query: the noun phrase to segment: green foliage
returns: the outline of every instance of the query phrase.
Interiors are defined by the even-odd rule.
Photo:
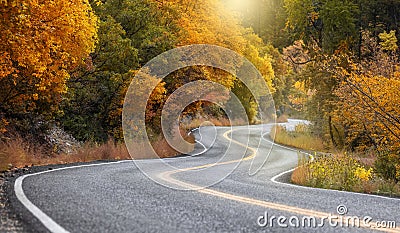
[[[290,34],[295,40],[302,39],[307,43],[316,44],[323,49],[325,53],[332,53],[339,49],[348,49],[358,53],[359,57],[363,46],[361,31],[366,30],[371,31],[376,39],[381,32],[392,30],[398,30],[398,24],[400,5],[400,1],[383,0],[385,1],[355,0],[348,0],[344,1],[338,0],[322,0],[314,1],[308,0],[304,1],[296,0],[281,0],[284,1],[287,14],[287,25],[290,31]]]
[[[272,83],[275,77],[275,76],[272,64],[272,58],[269,52],[271,48],[269,46],[265,46],[260,38],[249,29],[244,36],[247,42],[243,54],[260,72],[268,86],[271,87],[269,91],[274,92],[275,90]],[[233,85],[232,91],[239,99],[246,112],[248,119],[250,123],[255,123],[259,105],[258,107],[257,101],[262,101],[255,99],[250,90],[255,91],[256,86],[247,87],[239,80],[235,80],[234,87]],[[251,75],[249,74],[242,74],[245,75]],[[268,104],[266,103],[260,103],[263,104]]]
[[[371,31],[374,37],[377,38],[379,34],[385,31],[398,30],[399,15],[400,9],[400,2],[391,0],[362,0],[358,1],[360,12],[358,25],[364,30]]]
[[[287,17],[287,24],[289,28],[293,30],[297,30],[306,32],[306,30],[310,30],[310,26],[314,26],[311,24],[314,23],[318,18],[317,12],[315,12],[315,11],[312,0],[285,0],[284,3],[285,8],[288,16]]]
[[[84,141],[88,140],[105,141],[109,136],[122,141],[121,114],[124,96],[132,78],[132,70],[136,70],[153,57],[173,47],[175,42],[173,23],[165,23],[170,19],[161,14],[156,4],[150,1],[142,0],[132,0],[118,1],[111,0],[103,3],[93,2],[93,8],[100,18],[100,22],[98,36],[99,40],[96,47],[85,67],[78,69],[68,83],[69,90],[63,103],[63,114],[60,119],[66,130],[70,132],[78,139]]]
[[[232,88],[232,92],[236,95],[246,112],[248,120],[251,123],[255,123],[256,119],[256,116],[258,112],[258,106],[254,97],[246,85],[241,82],[237,81],[236,80],[234,87]],[[236,104],[232,104],[230,101],[227,103],[227,107],[233,112],[239,112],[240,110]]]
[[[79,140],[84,141],[89,140],[106,141],[110,130],[112,130],[109,119],[110,112],[115,109],[114,99],[120,98],[120,90],[129,82],[127,73],[131,69],[138,67],[138,59],[137,50],[131,44],[131,40],[125,37],[125,33],[120,24],[115,21],[112,17],[108,16],[100,22],[98,34],[99,41],[94,52],[91,56],[91,60],[87,62],[87,65],[77,70],[68,82],[69,91],[64,100],[62,106],[64,113],[60,119],[65,129],[72,134]]]
[[[376,172],[384,178],[388,180],[392,180],[397,182],[400,181],[400,157],[399,153],[387,152],[381,152],[378,156],[376,161],[374,165]]]
[[[356,24],[356,18],[358,14],[358,8],[353,1],[349,0],[337,0],[335,1],[329,0],[324,3],[322,8],[320,11],[320,16],[321,24],[323,24],[322,35],[322,48],[324,48],[328,51],[335,51],[339,47],[344,45],[347,46],[350,44],[354,43],[358,35]]]
[[[349,42],[357,38],[356,20],[358,8],[353,1],[348,0],[344,1],[340,0],[326,0],[314,1],[308,0],[304,1],[298,0],[284,0],[288,15],[287,23],[289,27],[297,37],[303,36],[307,43],[308,42],[316,43],[322,49],[330,53],[334,52],[338,47]]]
[[[138,57],[141,65],[143,65],[152,58],[174,47],[176,42],[175,37],[178,30],[174,20],[175,16],[173,9],[166,4],[161,7],[154,1],[148,0],[108,0],[103,4],[93,8],[102,18],[107,17],[111,17],[122,26],[123,29],[126,33],[126,38],[129,38],[133,47],[138,50]]]

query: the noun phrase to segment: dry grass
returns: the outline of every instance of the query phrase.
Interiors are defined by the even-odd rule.
[[[20,137],[17,137],[6,142],[0,142],[0,170],[6,170],[15,167],[20,167],[36,165],[61,164],[80,162],[86,162],[100,160],[111,160],[130,159],[129,154],[124,144],[120,143],[115,143],[114,141],[110,140],[103,144],[87,143],[70,154],[58,154],[52,153],[41,147],[26,141]]]
[[[181,130],[180,134],[185,141],[189,143],[188,145],[184,144],[179,144],[181,153],[179,152],[172,147],[167,141],[164,137],[160,136],[152,144],[152,149],[149,148],[147,142],[146,144],[136,143],[135,145],[131,145],[137,153],[134,155],[132,155],[134,159],[141,159],[164,158],[173,157],[184,153],[188,153],[193,151],[194,147],[195,139],[193,135],[187,135],[186,131]],[[176,139],[171,139],[173,140],[172,144],[176,145],[179,143],[173,141]]]
[[[307,169],[303,166],[298,166],[293,172],[291,177],[291,181],[296,184],[303,185],[305,185],[307,181],[308,176],[307,173]]]
[[[53,156],[61,163],[85,162],[99,160],[118,160],[129,159],[131,158],[124,144],[120,143],[117,143],[112,140],[108,140],[105,144],[87,143],[85,144],[74,153],[70,154],[63,154]]]
[[[247,123],[242,119],[236,119],[231,122],[229,119],[225,118],[205,118],[201,119],[194,119],[187,124],[182,125],[181,128],[187,130],[193,129],[198,127],[202,125],[205,121],[211,122],[213,125],[218,126],[229,126],[234,125],[232,126],[239,125],[244,125]]]
[[[45,154],[41,149],[34,146],[28,143],[20,137],[16,137],[15,139],[10,140],[6,142],[0,142],[0,170],[6,170],[15,166],[18,167],[37,163],[38,160],[45,157],[44,154]]]
[[[72,153],[68,154],[55,154],[44,148],[27,141],[20,137],[15,137],[5,142],[0,142],[0,171],[4,171],[16,167],[18,168],[27,166],[57,164],[66,164],[80,162],[88,162],[102,160],[121,160],[132,159],[124,143],[117,143],[112,140],[108,140],[107,142],[102,144],[92,143],[86,143]],[[180,154],[170,146],[164,138],[161,138],[153,143],[153,148],[160,157],[172,157]],[[148,158],[146,151],[132,156],[136,159]],[[191,143],[195,142],[193,136],[185,136],[184,139]],[[135,145],[135,147],[140,148],[139,144]]]
[[[288,116],[284,114],[283,114],[276,119],[276,123],[284,123],[288,122]]]
[[[274,139],[276,143],[293,147],[301,149],[314,151],[325,152],[327,149],[322,139],[314,136],[306,130],[302,128],[303,126],[296,127],[296,131],[292,132],[287,131],[284,127],[280,126],[275,126],[270,135],[272,139]]]

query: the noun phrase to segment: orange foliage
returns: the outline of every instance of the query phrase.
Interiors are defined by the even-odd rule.
[[[272,81],[274,74],[272,68],[270,56],[260,52],[264,45],[261,39],[250,29],[245,29],[240,23],[239,19],[219,1],[215,0],[202,0],[198,1],[182,0],[166,0],[162,1],[155,1],[162,6],[167,4],[173,7],[178,12],[177,24],[181,30],[178,35],[178,42],[177,46],[181,46],[195,44],[209,44],[216,45],[230,49],[244,56],[252,62],[261,72],[272,90]],[[200,72],[203,72],[208,80],[217,82],[229,88],[233,87],[235,77],[219,70],[202,67]]]
[[[0,61],[0,84],[1,88],[0,97],[0,112],[24,113],[35,111],[42,113],[53,112],[57,110],[57,104],[60,100],[61,96],[66,90],[65,82],[69,77],[69,72],[83,62],[84,58],[93,50],[96,37],[96,30],[97,18],[92,12],[88,0],[60,0],[56,1],[48,0],[7,0],[0,2]]]
[[[335,121],[343,123],[347,131],[347,141],[353,143],[354,146],[373,146],[378,149],[388,149],[392,151],[400,150],[400,97],[399,93],[400,87],[400,67],[395,59],[384,54],[380,54],[375,61],[362,63],[357,65],[350,60],[347,61],[349,65],[350,69],[339,68],[338,74],[339,80],[339,87],[335,92],[340,99],[340,107],[336,113],[336,117]]]

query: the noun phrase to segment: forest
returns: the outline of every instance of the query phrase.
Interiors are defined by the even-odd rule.
[[[289,141],[295,141],[299,134],[306,134],[306,140],[318,140],[321,145],[318,149],[305,146],[296,146],[304,149],[335,154],[332,159],[321,156],[321,160],[313,164],[306,164],[294,174],[293,182],[314,186],[370,192],[375,192],[365,188],[371,180],[383,180],[390,190],[397,188],[400,194],[400,69],[398,40],[399,36],[400,0],[199,0],[195,1],[183,0],[2,0],[0,4],[0,59],[0,170],[21,166],[108,159],[130,158],[124,147],[121,117],[125,94],[135,74],[149,61],[158,55],[171,49],[194,44],[211,44],[230,49],[246,57],[261,73],[274,97],[277,119],[298,118],[310,120],[311,126],[290,132],[277,128],[275,137],[279,143],[288,144],[285,140],[278,141],[279,134],[289,134]],[[257,102],[249,91],[234,75],[213,68],[200,66],[186,68],[173,73],[153,91],[146,110],[146,124],[148,133],[154,136],[151,143],[165,156],[174,156],[174,151],[167,146],[160,129],[160,114],[165,100],[178,88],[191,81],[206,80],[217,82],[236,94],[246,111],[249,123],[259,123]],[[183,131],[196,126],[196,119],[208,119],[218,125],[227,125],[226,115],[217,106],[204,102],[197,102],[185,109],[184,115],[194,122],[183,127]],[[345,178],[345,184],[335,180],[328,184],[320,183],[328,176],[335,176],[329,172],[330,166],[348,166],[355,175]],[[351,184],[346,181],[353,180],[358,177],[361,183]]]

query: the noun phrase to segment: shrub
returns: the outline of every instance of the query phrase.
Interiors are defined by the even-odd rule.
[[[374,165],[377,173],[383,178],[388,180],[392,180],[397,182],[400,181],[400,155],[394,153],[386,152],[384,153],[380,153],[378,156],[376,161]]]
[[[373,177],[374,173],[372,168],[366,168],[357,160],[351,156],[345,154],[343,155],[338,155],[334,156],[328,155],[320,155],[311,162],[304,162],[297,170],[292,177],[292,182],[314,187],[332,189],[353,191],[357,191],[364,183],[370,181]]]

